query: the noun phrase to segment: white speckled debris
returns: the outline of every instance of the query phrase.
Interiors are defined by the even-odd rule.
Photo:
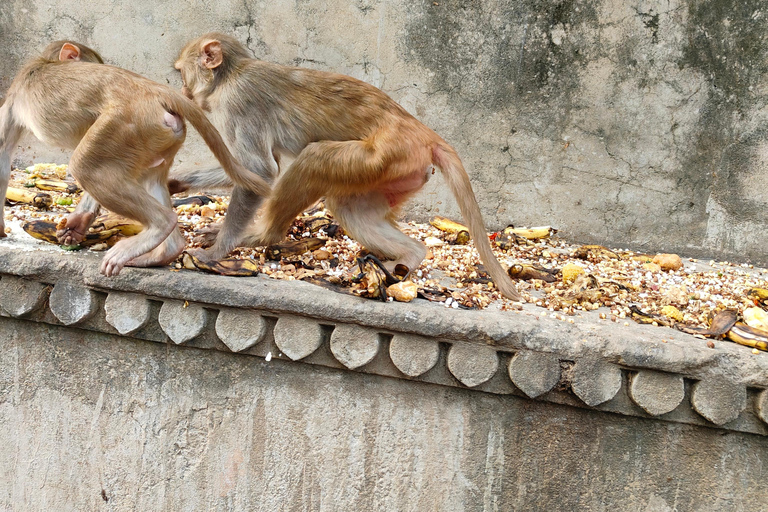
[[[685,396],[685,386],[683,376],[648,370],[642,370],[632,376],[629,387],[629,394],[632,400],[649,414],[656,416],[673,411],[681,403]]]
[[[163,330],[175,344],[182,344],[194,338],[200,334],[206,325],[207,317],[207,313],[202,306],[182,301],[169,300],[164,302],[161,308],[158,319],[160,325]]]
[[[110,292],[106,299],[104,307],[106,314],[106,320],[111,325],[122,335],[128,335],[137,331],[146,325],[150,319],[150,302],[145,295],[121,292]]]
[[[55,317],[65,325],[73,325],[81,322],[92,316],[98,310],[98,305],[96,293],[85,287],[77,285],[64,281],[56,283],[51,293],[49,300],[49,306]]]
[[[556,355],[549,353],[526,351],[519,351],[511,358],[508,369],[510,379],[521,391],[531,398],[535,398],[553,389],[560,379],[560,361]]]
[[[38,309],[44,304],[46,296],[47,284],[11,276],[4,276],[0,281],[0,307],[9,314],[14,317],[20,317]]]
[[[470,387],[474,387],[486,382],[492,378],[496,372],[499,366],[498,357],[495,350],[486,346],[457,343],[452,345],[449,351],[447,359],[447,365],[451,373],[464,385]]]
[[[351,324],[347,324],[337,326],[332,333],[330,341],[330,348],[335,358],[345,366],[350,369],[358,368],[370,362],[376,355],[379,349],[379,337],[375,330]]]
[[[248,349],[263,341],[266,337],[267,333],[267,323],[261,314],[251,310],[228,308],[222,308],[219,312],[215,325],[215,329],[218,336],[227,347],[234,352],[240,352]]]
[[[713,377],[698,382],[693,385],[691,401],[694,410],[711,422],[717,425],[722,425],[736,419],[746,407],[746,385],[735,383],[726,379]]]
[[[622,378],[621,369],[617,366],[599,359],[584,358],[576,361],[573,370],[572,390],[586,405],[596,406],[613,398],[621,388]]]
[[[319,324],[315,321],[311,319],[294,316],[280,316],[274,329],[274,339],[276,344],[284,354],[293,360],[297,360],[305,358],[317,350],[322,342],[323,333]]]
[[[439,356],[439,344],[438,342],[422,336],[398,333],[394,335],[390,343],[389,350],[390,357],[397,368],[406,375],[412,377],[416,377],[425,373],[434,367],[438,360]]]

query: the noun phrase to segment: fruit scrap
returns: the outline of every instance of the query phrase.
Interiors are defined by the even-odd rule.
[[[470,239],[470,235],[467,227],[461,224],[441,216],[435,216],[428,222],[434,227],[448,234],[445,238],[451,245],[466,245]]]
[[[758,307],[751,307],[745,309],[742,315],[745,323],[749,326],[754,328],[768,331],[768,314],[762,309]]]
[[[185,269],[200,270],[226,276],[246,277],[259,275],[259,265],[255,260],[249,259],[228,258],[219,260],[204,261],[185,251],[182,255],[182,264]]]
[[[89,233],[98,233],[104,231],[116,230],[124,236],[132,236],[140,233],[143,229],[143,225],[131,219],[113,213],[109,213],[96,218],[89,229]]]
[[[513,264],[508,270],[508,274],[512,279],[521,280],[527,280],[538,279],[549,283],[557,281],[557,271],[537,266],[518,264]]]
[[[387,297],[387,293],[386,276],[379,266],[373,259],[365,258],[358,258],[357,261],[360,272],[358,276],[353,280],[356,283],[351,290],[353,294],[361,297],[378,299],[385,301]]]
[[[301,238],[303,239],[292,241],[288,241],[266,247],[265,252],[267,259],[272,260],[279,260],[284,257],[300,255],[306,252],[314,251],[322,247],[326,244],[327,240],[318,238]]]
[[[44,192],[37,192],[29,190],[9,187],[6,193],[6,199],[11,202],[28,204],[41,209],[48,209],[53,204],[53,200],[51,196]]]
[[[179,198],[173,199],[173,206],[176,207],[183,205],[190,205],[201,206],[216,202],[214,198],[206,195],[197,195],[183,198]]]
[[[402,281],[389,286],[386,290],[387,295],[397,301],[404,302],[410,302],[417,297],[418,291],[417,285],[411,281]]]
[[[620,259],[619,255],[603,246],[597,245],[583,245],[576,249],[573,254],[574,257],[581,259],[593,261],[597,261],[609,259]]]
[[[56,179],[49,179],[40,178],[29,181],[27,185],[30,187],[34,187],[41,190],[63,192],[73,194],[79,192],[80,188],[76,184]]]
[[[578,276],[585,273],[584,269],[580,266],[576,264],[572,263],[568,263],[563,267],[561,271],[562,275],[562,280],[564,284],[569,284],[573,282]]]
[[[657,254],[653,259],[653,263],[654,263],[660,266],[662,270],[666,271],[670,270],[675,271],[680,269],[684,266],[682,260],[679,255],[675,254]]]
[[[56,235],[57,229],[57,224],[39,219],[23,223],[22,229],[34,238],[45,241],[52,244],[61,245],[58,240]],[[97,232],[88,232],[78,246],[61,246],[66,249],[75,249],[81,247],[89,247],[101,243],[105,243],[109,246],[114,245],[118,240],[124,236],[119,227],[108,229]]]
[[[510,236],[513,235],[530,240],[535,240],[548,238],[558,231],[550,226],[543,226],[527,228],[514,228],[514,226],[509,226],[502,231],[502,235]]]
[[[760,288],[753,288],[748,291],[747,296],[757,305],[768,305],[768,289]]]

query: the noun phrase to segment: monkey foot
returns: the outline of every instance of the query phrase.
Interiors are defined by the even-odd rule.
[[[203,248],[207,248],[213,246],[221,229],[221,223],[216,223],[196,231],[192,240],[193,243]]]
[[[195,248],[187,249],[186,252],[201,261],[206,262],[216,261],[221,259],[227,255],[215,247],[215,246],[207,249],[199,248]]]
[[[86,212],[82,213],[76,212],[71,214],[64,220],[63,225],[60,221],[56,234],[58,241],[61,245],[78,245],[84,238],[95,217],[93,213]]]

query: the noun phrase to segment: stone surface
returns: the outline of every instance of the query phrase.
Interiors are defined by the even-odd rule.
[[[162,306],[159,313],[158,321],[162,329],[174,343],[181,344],[191,340],[198,336],[203,330],[207,322],[207,313],[202,306],[184,301],[165,301]]]
[[[120,334],[127,335],[135,332],[145,326],[150,319],[150,303],[146,296],[128,293],[112,292],[107,296],[104,306],[107,322],[115,328]]]
[[[763,468],[768,467],[768,438],[718,429],[624,416],[537,401],[316,366],[208,350],[192,350],[69,328],[4,318],[0,320],[0,490],[0,510],[273,511],[359,511],[363,510],[464,512],[499,511],[757,511],[763,509],[768,488]]]
[[[588,406],[597,406],[613,398],[621,388],[622,380],[622,373],[620,368],[613,364],[594,358],[586,357],[576,361],[573,368],[573,379],[571,384],[573,392]]]
[[[281,316],[278,320],[274,328],[274,336],[275,342],[281,352],[293,360],[300,360],[316,351],[320,346],[323,340],[323,333],[320,325],[315,321],[311,319],[294,316]]]
[[[460,343],[454,343],[448,351],[447,364],[448,368],[453,375],[463,384],[468,387],[474,387],[486,382],[492,378],[498,369],[499,364],[497,352],[492,348],[480,345],[472,345]]]
[[[65,325],[73,325],[81,322],[91,317],[98,309],[98,300],[95,292],[85,287],[66,281],[60,281],[55,284],[49,298],[49,306],[55,317]]]
[[[245,309],[223,308],[219,311],[215,325],[216,335],[234,352],[239,352],[247,349],[261,342],[266,338],[268,326],[266,321],[262,315],[254,311]]]
[[[509,377],[515,385],[530,398],[535,398],[553,389],[560,379],[560,360],[555,354],[527,351],[520,351],[511,358],[508,368]]]
[[[764,390],[759,393],[757,400],[756,407],[756,411],[759,417],[763,422],[768,423],[768,390]]]
[[[363,366],[372,360],[376,355],[379,349],[379,336],[375,330],[352,324],[353,325],[340,325],[335,327],[330,339],[330,349],[336,359],[348,368],[353,369]]]
[[[713,377],[693,384],[691,402],[694,409],[705,418],[716,425],[722,425],[736,419],[746,407],[746,387],[742,384],[738,384],[723,378]]]
[[[640,371],[631,377],[629,388],[629,394],[633,401],[651,415],[661,415],[672,411],[681,403],[685,396],[685,384],[682,376],[650,371]]]
[[[440,349],[438,342],[428,338],[420,336],[400,333],[394,335],[390,343],[389,351],[390,357],[397,368],[404,374],[410,377],[416,377],[425,373],[434,367],[438,360]]]
[[[30,313],[40,308],[44,303],[46,298],[48,286],[44,284],[31,279],[25,279],[6,275],[0,278],[0,307],[9,314],[15,317],[19,317]]]

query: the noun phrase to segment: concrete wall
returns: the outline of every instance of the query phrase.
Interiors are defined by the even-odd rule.
[[[0,245],[0,510],[178,511],[217,510],[308,511],[690,511],[724,512],[765,510],[768,453],[768,359],[738,345],[720,342],[714,351],[691,336],[665,328],[634,324],[624,327],[592,317],[571,324],[521,311],[460,311],[421,301],[405,304],[368,301],[305,283],[129,268],[113,279],[98,274],[100,255],[26,251]]]
[[[0,319],[0,426],[0,507],[4,510],[138,510],[387,511],[634,510],[656,512],[679,510],[735,511],[760,510],[768,490],[762,469],[768,464],[768,437],[634,418],[426,384],[258,358],[130,340],[73,329]]]
[[[189,38],[214,29],[237,35],[260,59],[348,73],[380,87],[458,148],[471,174],[489,226],[553,224],[571,239],[768,262],[764,243],[768,146],[765,141],[768,116],[768,11],[761,0],[637,0],[537,1],[529,0],[421,1],[389,0],[266,2],[231,0],[100,2],[91,4],[69,0],[5,0],[0,7],[0,41],[5,57],[0,64],[0,86],[5,88],[22,61],[53,38],[74,37],[99,49],[108,61],[178,87],[180,82],[170,66],[179,48]],[[434,213],[457,215],[456,205],[437,176],[406,212],[421,220]],[[180,156],[182,165],[201,165],[209,156],[198,146]],[[34,145],[20,159],[52,158]]]

